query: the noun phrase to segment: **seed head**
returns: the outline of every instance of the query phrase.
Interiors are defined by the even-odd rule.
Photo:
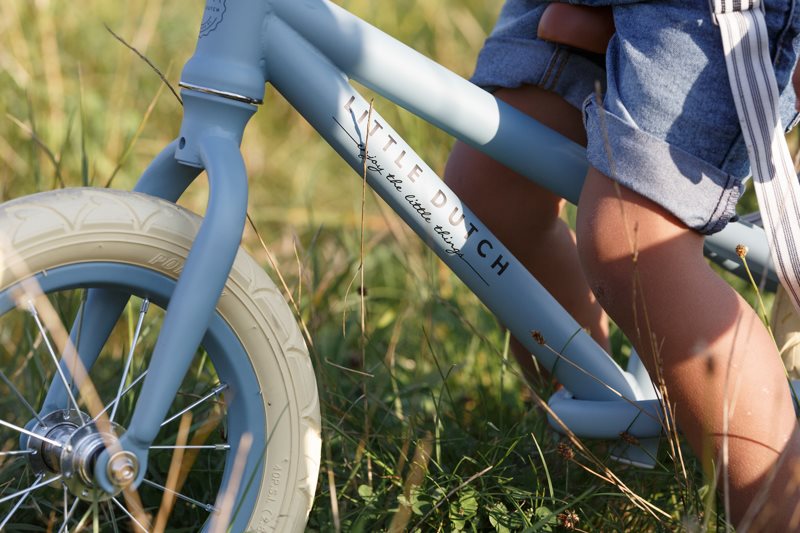
[[[537,331],[531,331],[531,334],[533,338],[538,344],[543,345],[545,344],[545,340],[541,332]]]
[[[740,244],[736,246],[735,250],[738,257],[743,258],[747,255],[748,251],[748,247],[744,245]]]
[[[558,515],[557,518],[559,524],[566,529],[571,530],[575,530],[580,520],[578,515],[572,510],[566,510]]]
[[[574,449],[572,447],[569,443],[563,441],[558,443],[557,447],[557,451],[560,456],[567,460],[571,460],[574,459],[575,455]]]

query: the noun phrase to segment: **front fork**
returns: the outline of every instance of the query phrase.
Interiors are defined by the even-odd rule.
[[[168,305],[161,331],[154,348],[149,369],[129,426],[119,442],[119,447],[136,456],[137,474],[134,483],[138,484],[144,475],[149,446],[154,440],[210,322],[239,247],[247,210],[247,175],[239,147],[246,123],[256,110],[254,105],[184,89],[184,118],[180,137],[163,150],[142,176],[134,190],[175,202],[202,169],[207,171],[209,182],[209,200],[205,216]],[[79,359],[85,368],[91,368],[129,298],[129,294],[101,289],[92,289],[71,334],[73,343],[80,338]],[[105,491],[113,493],[120,487],[109,478],[109,449],[97,457],[94,470],[96,483]],[[43,415],[66,405],[67,392],[60,380],[53,380],[41,411]],[[116,445],[113,456],[118,456],[119,450]],[[62,360],[62,368],[69,366]]]

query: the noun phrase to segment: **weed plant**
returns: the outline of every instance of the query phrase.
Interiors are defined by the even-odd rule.
[[[278,269],[309,333],[322,403],[324,449],[316,499],[308,526],[311,531],[656,531],[725,529],[724,518],[718,513],[714,487],[685,452],[685,469],[675,457],[682,442],[662,443],[658,466],[648,471],[611,462],[606,442],[574,442],[550,429],[540,400],[551,392],[547,386],[533,390],[524,384],[508,354],[508,337],[484,307],[375,196],[368,194],[362,223],[361,182],[270,87],[263,108],[249,127],[242,147],[251,180],[250,218],[243,243],[277,281]],[[0,200],[42,190],[83,185],[129,189],[150,159],[177,134],[182,108],[152,69],[110,34],[105,25],[154,63],[174,85],[191,52],[202,12],[202,2],[128,1],[3,0],[0,4]],[[347,0],[342,5],[463,76],[469,75],[478,51],[502,3],[476,0],[397,0],[390,2]],[[375,107],[441,173],[452,140],[378,98]],[[180,202],[200,213],[206,204],[205,179],[198,179]],[[628,350],[618,330],[612,336],[618,355]],[[359,276],[362,230],[364,234],[363,287]],[[361,304],[365,306],[365,328],[361,326]]]

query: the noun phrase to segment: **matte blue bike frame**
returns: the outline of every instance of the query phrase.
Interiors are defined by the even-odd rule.
[[[208,324],[234,258],[243,230],[247,200],[247,179],[239,148],[245,125],[263,98],[265,83],[272,83],[359,175],[367,167],[366,181],[466,284],[565,388],[549,400],[557,417],[579,436],[616,439],[623,431],[652,444],[663,429],[663,416],[656,392],[636,355],[623,371],[484,226],[376,110],[369,114],[369,104],[348,82],[352,78],[568,200],[576,204],[588,165],[582,148],[326,0],[208,0],[196,51],[184,69],[181,82],[185,114],[179,137],[154,160],[134,190],[175,201],[203,167],[209,174],[210,198],[206,216],[173,294],[140,398],[122,444],[146,465],[146,451],[156,434]],[[737,244],[749,246],[748,261],[753,271],[769,273],[769,252],[761,229],[737,222],[706,242],[707,255],[733,271],[742,268],[734,251]],[[92,325],[81,334],[81,359],[90,367],[127,298],[97,290],[90,294],[83,323]],[[637,449],[618,450],[621,458],[638,463],[652,462],[653,449]],[[58,381],[51,386],[45,405],[63,405],[65,391]],[[103,454],[94,469],[99,482],[110,491]],[[765,274],[774,285],[774,274]]]

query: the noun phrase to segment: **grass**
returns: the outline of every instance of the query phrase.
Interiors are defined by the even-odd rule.
[[[371,194],[366,196],[364,287],[355,279],[360,262],[361,196],[359,180],[271,88],[264,107],[248,129],[242,149],[251,179],[250,216],[277,262],[313,340],[323,412],[323,464],[308,528],[316,531],[419,530],[476,531],[623,531],[712,530],[725,527],[712,488],[691,457],[684,476],[663,445],[657,468],[647,471],[611,462],[607,443],[594,442],[579,446],[551,430],[536,397],[548,391],[527,389],[508,357],[507,337],[477,299]],[[181,66],[191,53],[202,10],[197,3],[132,0],[126,3],[6,0],[0,3],[0,199],[5,200],[40,190],[86,184],[129,189],[151,158],[177,134],[182,108],[153,71],[111,35],[104,24],[144,54],[176,84]],[[499,9],[499,2],[398,0],[392,2],[342,1],[344,6],[466,77]],[[377,109],[441,173],[452,140],[378,98]],[[202,178],[180,202],[201,213],[207,199]],[[266,253],[249,227],[243,244],[270,271]],[[665,513],[647,512],[620,484]],[[362,341],[359,292],[365,295],[366,318]],[[613,344],[622,347],[621,335],[616,331]],[[620,480],[610,483],[607,469]]]

